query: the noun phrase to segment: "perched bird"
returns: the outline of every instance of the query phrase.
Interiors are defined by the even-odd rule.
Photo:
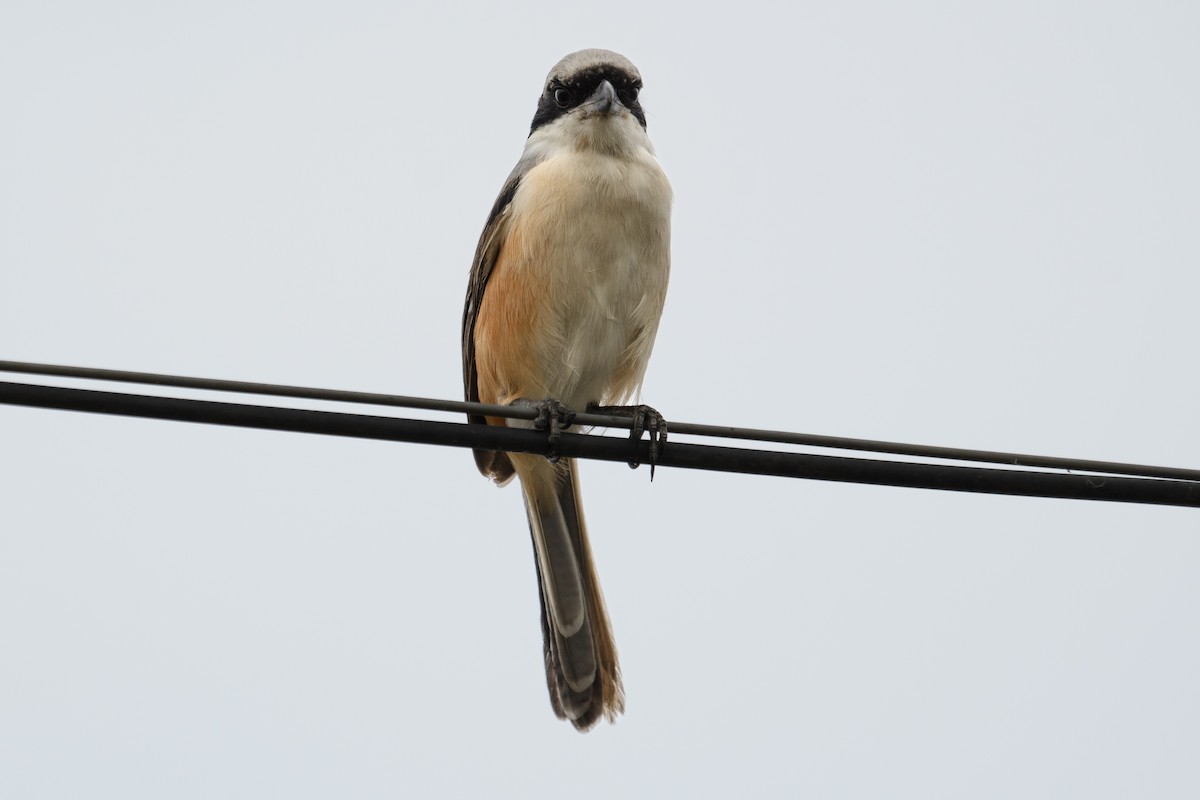
[[[466,400],[497,404],[544,404],[547,399],[577,411],[616,406],[638,395],[656,335],[668,285],[671,189],[647,135],[645,114],[638,98],[643,81],[635,65],[612,51],[591,49],[569,54],[553,67],[546,78],[523,154],[501,190],[481,235],[472,267],[463,320],[463,363]],[[556,714],[585,732],[603,716],[613,722],[625,705],[615,645],[591,553],[581,504],[577,465],[570,458],[552,461],[542,456],[476,450],[479,471],[501,485],[519,476],[533,542],[540,589],[545,664],[551,701]],[[472,423],[528,427],[531,422],[473,415]]]

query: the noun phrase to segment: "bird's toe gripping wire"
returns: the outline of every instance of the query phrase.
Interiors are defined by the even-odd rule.
[[[638,445],[644,432],[648,434],[648,462],[650,466],[650,477],[653,481],[659,453],[666,448],[668,436],[668,426],[664,417],[655,409],[647,405],[617,406],[590,406],[588,412],[631,417],[631,440],[633,444],[633,456],[628,463],[631,469],[635,469],[641,464]]]
[[[558,400],[550,398],[538,401],[519,400],[517,403],[528,405],[535,409],[539,415],[534,419],[533,426],[535,430],[547,432],[547,450],[544,456],[552,463],[557,463],[560,458],[557,447],[562,432],[573,424],[576,413]]]

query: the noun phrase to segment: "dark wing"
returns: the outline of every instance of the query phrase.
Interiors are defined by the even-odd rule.
[[[469,402],[479,402],[474,336],[475,323],[485,290],[503,241],[503,233],[512,200],[520,183],[521,176],[531,165],[522,161],[509,177],[496,200],[480,238],[474,258],[467,291],[462,324],[463,370],[465,398]],[[477,465],[481,473],[501,484],[511,479],[515,471],[507,454],[498,451],[474,450]],[[468,414],[469,423],[486,424],[486,420],[482,415]]]

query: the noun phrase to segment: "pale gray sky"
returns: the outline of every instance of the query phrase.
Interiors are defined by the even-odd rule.
[[[1200,12],[1193,3],[1040,2],[779,5],[281,3],[8,3],[0,9],[0,358],[448,397],[460,394],[459,320],[469,261],[489,206],[521,150],[545,70],[569,50],[599,45],[628,54],[645,74],[649,130],[675,188],[674,277],[644,397],[671,419],[1192,467],[1200,466],[1196,299],[1200,294]],[[535,574],[518,490],[490,488],[462,451],[0,407],[0,797],[528,797],[1189,798],[1200,795],[1200,515],[1194,510],[954,494],[662,470],[654,483],[618,464],[585,464],[584,499],[625,673],[628,715],[583,737],[552,717],[542,675]]]

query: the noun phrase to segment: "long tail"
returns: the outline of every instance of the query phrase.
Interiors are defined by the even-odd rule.
[[[593,562],[580,501],[578,471],[573,460],[564,459],[553,465],[540,456],[512,456],[522,485],[533,542],[540,588],[541,612],[547,682],[553,709],[559,718],[570,720],[579,731],[588,731],[602,716],[612,721],[625,708],[615,644]]]

